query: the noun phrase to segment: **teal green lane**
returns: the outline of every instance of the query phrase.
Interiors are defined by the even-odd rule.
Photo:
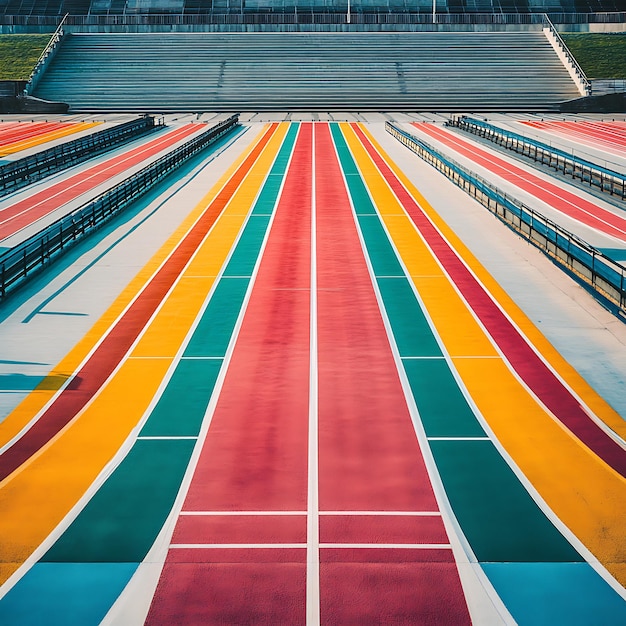
[[[183,357],[224,357],[230,342],[231,334],[239,314],[239,303],[243,302],[249,283],[249,277],[221,279],[215,288],[207,307],[184,351]]]
[[[196,440],[182,439],[138,440],[116,470],[97,492],[66,531],[44,556],[41,562],[140,562],[148,552],[175,500]]]
[[[428,437],[482,437],[486,436],[485,432],[468,403],[450,369],[446,361],[442,359],[403,359],[403,365],[411,388],[412,394],[416,401],[421,421]]]
[[[251,280],[277,201],[299,128],[299,124],[292,124],[225,268],[175,370],[141,430],[141,437],[157,437],[136,440],[131,449],[66,530],[41,559],[16,584],[0,602],[0,617],[4,609],[15,615],[30,610],[37,624],[99,624],[152,546],[172,509],[189,463],[216,382]],[[74,621],[73,604],[66,599],[76,590],[89,599],[81,603],[78,621]],[[36,598],[36,608],[26,606],[33,603],[32,598]],[[83,584],[75,584],[82,577]]]
[[[439,345],[419,304],[417,303],[413,289],[407,278],[377,278],[377,282],[383,301],[394,305],[385,307],[394,335],[397,347],[401,357],[442,357],[443,354]]]
[[[429,442],[441,477],[457,518],[479,562],[579,562],[584,560],[543,513],[497,450],[491,441],[438,440]]]
[[[181,360],[174,372],[167,386],[144,426],[140,432],[140,436],[181,437],[198,435],[216,381],[223,363],[223,359],[199,359]]]

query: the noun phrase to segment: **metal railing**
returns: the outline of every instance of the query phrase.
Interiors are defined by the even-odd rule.
[[[60,144],[15,161],[11,161],[0,167],[0,197],[4,196],[54,173],[61,171],[84,161],[142,135],[163,125],[163,121],[156,123],[154,117],[146,115],[138,119],[114,126],[65,143]]]
[[[199,153],[222,136],[238,125],[238,115],[233,115],[159,159],[105,192],[51,224],[35,235],[0,255],[0,302],[42,269],[100,226],[144,195],[153,187],[191,158]]]
[[[571,52],[555,28],[547,14],[543,14],[543,29],[547,32],[548,38],[555,47],[557,54],[560,52],[566,66],[577,84],[582,95],[587,96],[591,95],[591,84],[584,72]]]
[[[626,175],[609,169],[538,141],[511,131],[499,128],[483,121],[466,116],[453,116],[446,125],[456,127],[486,139],[533,160],[563,173],[599,189],[603,192],[616,196],[622,199],[626,199]]]
[[[516,232],[541,250],[572,275],[611,305],[615,313],[626,318],[626,269],[583,240],[536,211],[530,208],[455,161],[443,155],[432,146],[401,129],[388,121],[385,130],[486,207]]]
[[[236,25],[306,25],[347,24],[346,10],[335,10],[321,11],[316,7],[309,11],[300,9],[291,11],[260,12],[252,9],[234,12],[216,11],[200,14],[178,13],[148,14],[127,13],[123,14],[111,14],[70,15],[63,18],[65,24],[72,27],[134,27]],[[596,13],[565,13],[561,12],[539,13],[450,13],[436,12],[436,25],[460,26],[465,25],[532,25],[543,26],[545,14],[553,24],[573,25],[578,24],[626,24],[626,12]],[[353,10],[350,15],[350,25],[433,25],[433,12],[417,12],[359,11]],[[0,26],[50,27],[59,25],[59,16],[0,15]]]
[[[54,57],[65,35],[64,26],[69,15],[67,12],[59,23],[55,31],[52,35],[48,43],[42,52],[30,75],[24,88],[23,95],[31,95],[40,78],[47,66]]]

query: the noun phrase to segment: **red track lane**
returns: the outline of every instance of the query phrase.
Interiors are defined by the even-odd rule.
[[[29,430],[0,456],[0,481],[9,475],[60,431],[85,405],[98,390],[117,366],[187,263],[269,140],[278,125],[274,123],[188,234],[131,305],[109,331],[97,348],[74,376],[68,386],[60,392]]]
[[[16,124],[14,128],[6,129],[0,128],[0,147],[5,147],[18,142],[63,128],[71,126],[74,124],[62,123],[35,123],[27,124],[21,123]]]
[[[428,549],[324,547],[324,544],[449,544],[413,426],[377,300],[368,271],[328,126],[316,124],[317,212],[319,418],[320,587],[321,622],[325,624],[361,624],[432,623],[433,616],[445,624],[466,624],[470,620],[451,548]],[[380,512],[429,512],[431,516],[384,515]],[[368,516],[353,513],[372,512]],[[323,513],[340,512],[337,516]]]
[[[355,127],[355,131],[422,235],[466,300],[483,324],[511,365],[525,383],[546,407],[577,437],[596,454],[622,475],[626,477],[626,452],[586,414],[579,402],[527,343],[525,339],[494,302],[484,288],[469,271],[380,156],[359,127]]]
[[[188,124],[169,132],[124,153],[76,174],[67,179],[52,185],[26,198],[0,210],[0,240],[6,238],[106,181],[167,149],[177,142],[198,131],[198,124]]]
[[[415,127],[425,134],[445,144],[464,156],[533,195],[558,211],[588,226],[626,242],[626,219],[607,210],[537,176],[505,161],[481,149],[475,144],[471,144],[459,138],[450,132],[427,123],[414,123]]]
[[[523,121],[522,123],[528,126],[549,132],[554,134],[561,135],[578,140],[582,138],[583,142],[588,144],[597,148],[600,143],[613,149],[616,154],[624,154],[626,145],[626,135],[621,132],[617,133],[605,130],[599,129],[595,126],[589,125],[579,122],[568,122],[564,123],[556,122],[537,122]]]
[[[303,624],[305,620],[305,594],[307,519],[307,456],[309,415],[311,240],[312,124],[302,124],[261,264],[211,423],[173,538],[172,544],[302,544],[302,548],[266,547],[170,549],[148,618],[147,624]],[[297,515],[183,515],[188,511],[271,512],[291,511]]]

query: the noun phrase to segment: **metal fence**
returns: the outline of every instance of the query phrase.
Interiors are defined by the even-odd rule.
[[[522,155],[529,157],[535,161],[554,169],[599,189],[604,192],[626,200],[626,175],[619,173],[540,142],[508,130],[502,129],[483,121],[466,116],[455,116],[448,121],[447,125],[456,127],[486,139]]]
[[[238,125],[238,115],[233,115],[131,176],[113,188],[105,192],[47,227],[22,243],[0,255],[0,301],[28,280],[38,271],[49,264],[94,230],[137,200],[177,168]]]
[[[407,12],[358,11],[354,9],[348,14],[345,7],[326,11],[297,9],[272,12],[261,12],[252,9],[235,12],[217,11],[200,14],[179,13],[147,14],[128,13],[124,14],[80,15],[68,15],[64,22],[67,27],[102,27],[121,26],[128,27],[238,25],[308,25],[345,24],[349,22],[353,25],[426,25],[431,24],[456,26],[465,25],[521,25],[530,24],[543,26],[545,13],[473,13]],[[626,24],[626,12],[598,13],[574,13],[550,12],[546,14],[553,24]],[[43,26],[58,27],[61,16],[10,15],[0,15],[0,25],[39,27]]]
[[[61,171],[84,161],[113,148],[125,142],[138,137],[163,125],[163,121],[156,123],[154,117],[146,115],[142,117],[50,148],[21,159],[9,162],[4,165],[0,166],[0,197],[6,195],[53,173]]]
[[[389,133],[486,207],[519,234],[539,248],[584,284],[613,305],[615,312],[622,317],[626,317],[626,269],[575,235],[564,229],[541,214],[525,205],[458,163],[441,154],[433,147],[387,121],[386,129]]]

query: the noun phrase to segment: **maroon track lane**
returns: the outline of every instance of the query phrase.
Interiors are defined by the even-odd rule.
[[[163,151],[199,130],[198,124],[188,124],[151,140],[124,153],[113,157],[76,174],[65,180],[48,186],[40,191],[0,210],[0,241],[10,236],[92,189]]]
[[[533,195],[561,213],[601,232],[626,242],[626,219],[609,211],[535,175],[479,148],[476,144],[470,144],[452,133],[428,123],[414,123],[415,127],[425,134],[441,142],[452,149],[514,184],[521,189]]]
[[[380,156],[359,127],[354,126],[356,133],[421,234],[452,280],[518,375],[546,407],[577,437],[596,454],[622,475],[626,477],[626,451],[620,446],[589,417],[579,402],[531,347],[515,326],[508,319],[486,291],[459,258]]]
[[[260,154],[277,127],[274,123],[183,240],[118,321],[114,323],[93,353],[73,376],[68,386],[60,392],[29,430],[0,456],[0,480],[4,479],[59,432],[85,405],[104,383],[126,353],[152,315],[228,202],[233,194]]]
[[[188,547],[171,547],[148,617],[147,624],[304,624],[305,614],[307,515],[307,458],[309,407],[310,339],[312,124],[302,124],[262,260],[206,438],[171,543]],[[203,548],[197,544],[240,544],[238,548]],[[267,544],[300,544],[296,547],[272,547]]]
[[[316,129],[316,169],[318,316],[319,417],[320,599],[322,624],[469,623],[469,616],[453,555],[419,446],[377,300],[368,271],[328,126],[317,124]],[[375,544],[423,544],[423,548],[382,547]],[[425,544],[444,545],[440,548],[427,548]],[[347,544],[365,544],[358,548]]]

